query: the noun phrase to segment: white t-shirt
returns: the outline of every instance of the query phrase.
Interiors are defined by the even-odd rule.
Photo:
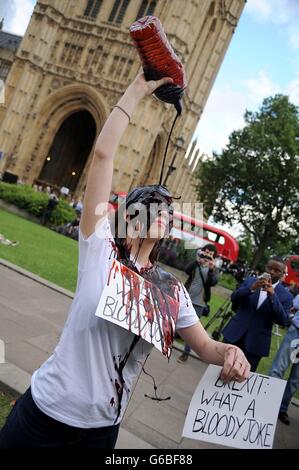
[[[59,342],[52,355],[33,375],[31,380],[32,394],[35,403],[45,414],[59,421],[74,427],[87,428],[110,426],[121,421],[136,379],[141,371],[141,365],[152,348],[151,344],[140,338],[130,355],[123,370],[123,376],[125,385],[121,402],[121,412],[115,423],[118,412],[118,397],[116,389],[117,375],[114,362],[124,357],[136,336],[127,330],[95,315],[101,295],[107,281],[110,268],[115,255],[112,244],[113,240],[108,220],[104,219],[100,226],[88,239],[84,240],[82,234],[79,235],[79,259],[77,289]],[[186,290],[180,289],[179,299],[180,305],[176,328],[185,328],[197,323],[198,319]]]

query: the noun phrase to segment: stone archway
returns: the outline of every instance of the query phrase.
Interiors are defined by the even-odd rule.
[[[72,192],[76,189],[78,182],[81,176],[94,143],[96,135],[96,123],[91,113],[85,110],[81,110],[72,114],[65,119],[60,126],[55,136],[47,157],[38,178],[39,181],[57,188],[66,187]]]
[[[72,192],[81,193],[84,186],[88,166],[91,160],[92,151],[96,138],[109,113],[108,103],[96,89],[84,84],[74,84],[65,86],[49,95],[46,100],[41,106],[39,114],[40,132],[34,150],[36,156],[33,170],[35,179],[46,181],[55,186],[66,185]],[[76,141],[81,150],[75,151],[75,155],[70,157],[70,149],[74,147],[70,137],[75,134],[84,138],[84,142]],[[63,136],[67,136],[68,145],[63,143]],[[57,160],[57,155],[63,154],[61,161]],[[69,166],[66,159],[71,158]],[[65,179],[63,172],[68,172]],[[52,160],[47,160],[48,156]]]

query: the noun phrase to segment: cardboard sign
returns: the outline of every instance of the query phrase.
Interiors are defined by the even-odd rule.
[[[114,323],[134,333],[153,345],[164,354],[169,357],[171,353],[173,338],[179,309],[179,302],[175,298],[171,297],[163,292],[155,285],[146,280],[116,260],[114,260],[112,264],[108,280],[101,297],[96,311],[96,315],[104,319]]]
[[[246,381],[239,383],[234,381],[224,384],[220,378],[221,367],[210,364],[196,389],[190,404],[183,431],[183,436],[199,440],[236,448],[251,449],[267,449],[272,448],[277,419],[286,381],[256,373],[251,373]]]

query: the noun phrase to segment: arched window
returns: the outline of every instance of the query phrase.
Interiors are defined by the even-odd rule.
[[[10,63],[2,60],[0,60],[0,80],[3,79],[1,80],[5,81],[10,69]],[[0,92],[0,99],[1,97],[1,90]]]
[[[208,12],[208,14],[209,16],[213,16],[215,11],[215,1],[213,1],[210,6]]]
[[[152,0],[151,2],[150,0],[150,3],[148,7],[148,9],[146,13],[146,15],[153,15],[157,2],[156,0]]]
[[[88,0],[86,8],[84,12],[84,16],[93,17],[91,18],[96,18],[99,12],[100,8],[102,4],[102,0]]]
[[[145,16],[148,16],[153,15],[157,2],[156,0],[142,0],[137,15],[136,20]]]
[[[115,2],[111,11],[108,21],[110,22],[114,22],[118,24],[121,24],[124,18],[130,0],[115,0]]]
[[[89,16],[92,8],[93,6],[94,0],[88,0],[86,8],[84,12],[84,16]]]
[[[210,29],[211,32],[214,32],[216,28],[217,19],[215,18],[214,18],[211,24]]]

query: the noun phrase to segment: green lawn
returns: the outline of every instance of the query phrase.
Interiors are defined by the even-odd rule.
[[[60,286],[75,292],[76,285],[78,254],[78,247],[77,242],[69,238],[54,232],[49,229],[3,210],[0,210],[0,232],[7,238],[11,240],[17,240],[20,242],[18,246],[14,247],[7,246],[0,244],[0,257],[1,257],[42,277]],[[271,347],[271,353],[269,357],[262,359],[257,372],[268,374],[272,361],[277,350],[277,337],[273,335]],[[226,299],[213,293],[210,304],[211,310],[209,317],[203,317],[202,322],[204,327]],[[165,267],[174,273],[184,282],[186,275],[172,268]],[[211,333],[220,323],[219,317],[212,324],[208,330]],[[285,335],[286,330],[280,328],[279,331],[283,336],[279,338],[280,343]]]
[[[20,244],[14,247],[0,244],[0,257],[13,263],[58,285],[75,292],[76,285],[78,256],[78,247],[77,242],[69,238],[59,234],[43,226],[31,222],[25,219],[0,209],[0,233],[10,240],[18,240]]]
[[[10,401],[8,397],[1,392],[0,393],[0,430],[3,425],[7,416],[9,413],[11,409]]]
[[[13,404],[15,399],[16,399],[16,396],[11,394],[5,390],[6,391],[2,390],[1,385],[0,386],[0,429],[1,429],[5,421],[7,416],[11,410]]]

